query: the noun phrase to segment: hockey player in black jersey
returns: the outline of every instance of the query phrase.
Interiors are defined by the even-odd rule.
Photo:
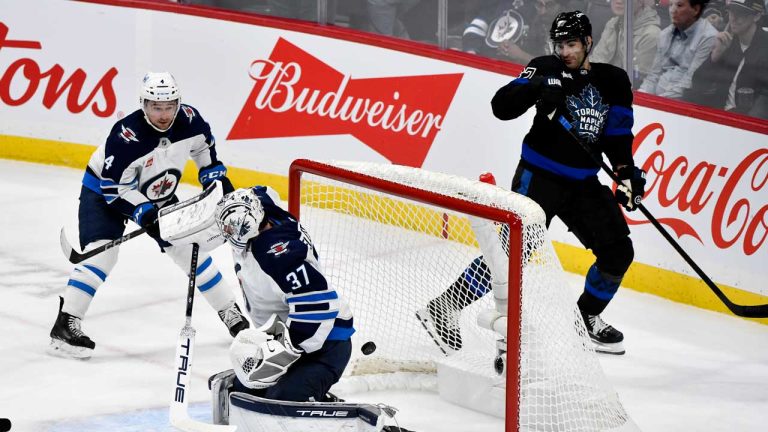
[[[615,294],[634,256],[628,227],[616,200],[630,212],[644,195],[645,172],[635,166],[632,155],[633,95],[627,74],[621,69],[608,64],[590,63],[588,56],[592,47],[591,26],[586,14],[576,11],[560,13],[553,22],[550,33],[555,55],[534,58],[516,79],[498,90],[491,102],[494,115],[501,120],[515,119],[535,105],[536,111],[532,126],[523,141],[521,159],[513,179],[512,190],[536,201],[545,211],[548,225],[556,215],[587,249],[591,249],[597,259],[587,272],[583,293],[577,302],[596,351],[623,355],[623,333],[602,320],[600,316]],[[489,291],[486,283],[479,286],[473,275],[489,271],[480,257],[475,260],[450,288],[430,302],[424,311],[419,311],[419,318],[430,325],[439,336],[438,344],[453,350],[461,349],[461,337],[456,318],[456,313]],[[561,115],[570,123],[574,132],[598,155],[606,154],[621,183],[614,193],[598,181],[599,166],[557,121]]]
[[[147,229],[147,233],[155,239],[163,251],[187,274],[190,266],[191,245],[173,245],[159,238],[158,209],[180,201],[175,193],[185,164],[191,157],[199,168],[198,178],[203,188],[220,179],[225,193],[234,189],[226,176],[227,169],[217,157],[214,139],[210,127],[194,107],[181,103],[180,91],[173,76],[168,72],[149,73],[143,79],[140,96],[140,108],[117,122],[112,128],[105,142],[94,151],[85,170],[79,200],[78,221],[80,246],[84,252],[121,237],[129,219]],[[96,344],[82,331],[81,323],[100,285],[104,283],[117,261],[119,247],[114,247],[77,265],[72,272],[60,301],[58,315],[51,332],[50,353],[58,356],[88,359]],[[209,254],[203,250],[197,272],[197,287],[225,324],[233,336],[248,325],[235,302],[234,293],[225,282]]]

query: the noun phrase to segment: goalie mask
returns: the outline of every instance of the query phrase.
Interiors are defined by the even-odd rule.
[[[216,222],[224,238],[237,250],[241,252],[245,249],[248,241],[258,235],[260,226],[265,216],[262,204],[251,188],[246,189],[239,189],[223,197],[217,204],[216,217]]]
[[[180,91],[174,78],[169,72],[148,72],[143,78],[139,101],[142,109],[145,115],[145,120],[155,129],[160,132],[166,132],[173,124],[180,108]],[[175,102],[175,110],[166,127],[150,117],[149,106],[150,102]]]

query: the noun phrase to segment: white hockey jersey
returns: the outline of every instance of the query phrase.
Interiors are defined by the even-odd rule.
[[[326,340],[348,340],[354,332],[353,318],[347,303],[327,281],[320,267],[317,254],[310,238],[298,222],[287,212],[278,206],[263,186],[253,187],[264,208],[266,218],[273,227],[250,240],[243,253],[233,252],[235,268],[246,302],[246,308],[255,325],[260,326],[275,312],[285,322],[289,330],[292,343],[307,352],[312,352],[321,348]]]
[[[202,118],[197,110],[189,105],[182,104],[172,127],[164,132],[159,132],[148,124],[142,110],[135,111],[114,125],[105,143],[98,147],[91,157],[83,181],[85,187],[104,196],[106,202],[128,217],[133,217],[137,207],[150,201],[160,207],[173,198],[187,160],[191,157],[199,168],[199,180],[204,186],[217,178],[226,175],[226,167],[216,158],[215,141],[209,125]]]

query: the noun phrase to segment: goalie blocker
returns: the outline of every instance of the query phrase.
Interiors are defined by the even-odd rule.
[[[213,424],[237,426],[237,430],[242,432],[279,430],[287,432],[303,432],[309,430],[320,432],[333,432],[343,430],[351,430],[361,432],[414,432],[397,426],[385,425],[386,422],[394,420],[395,408],[381,404],[376,405],[339,402],[305,402],[281,401],[264,398],[241,392],[231,391],[235,380],[235,370],[226,370],[209,378],[209,388],[212,393],[212,414]]]

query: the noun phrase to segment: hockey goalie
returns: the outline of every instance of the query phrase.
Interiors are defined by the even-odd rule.
[[[217,206],[215,220],[222,235],[231,246],[236,273],[242,287],[247,311],[251,319],[259,327],[242,330],[232,343],[229,354],[233,369],[211,377],[210,386],[213,391],[216,423],[236,425],[239,431],[281,430],[286,431],[328,431],[347,430],[396,432],[406,430],[384,424],[395,414],[393,409],[370,405],[344,403],[327,393],[331,386],[339,380],[350,358],[352,346],[350,339],[354,331],[353,316],[346,302],[324,276],[317,253],[309,235],[294,217],[279,206],[276,193],[267,187],[258,186],[236,190],[220,200]]]

